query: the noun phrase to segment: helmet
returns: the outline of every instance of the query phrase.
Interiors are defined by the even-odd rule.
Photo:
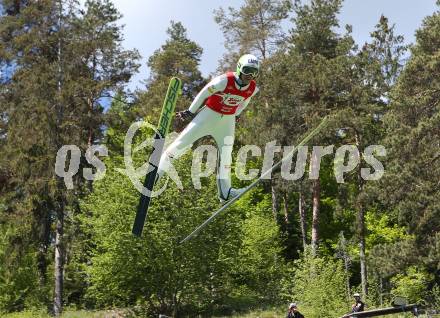
[[[360,294],[359,293],[355,293],[354,292],[353,297],[360,297]]]
[[[242,74],[248,75],[250,74],[254,77],[258,76],[260,65],[258,58],[251,54],[246,54],[242,56],[241,56],[237,64],[237,67],[236,72],[238,77]]]
[[[289,308],[289,309],[294,308],[298,307],[297,306],[297,304],[295,303],[290,303]]]

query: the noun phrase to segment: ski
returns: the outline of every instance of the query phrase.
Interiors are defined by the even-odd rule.
[[[147,215],[149,206],[151,202],[151,193],[152,193],[158,169],[160,158],[162,154],[165,142],[165,138],[168,132],[173,116],[178,96],[181,92],[182,87],[182,83],[180,79],[174,76],[170,81],[164,102],[156,133],[155,132],[153,147],[153,152],[149,159],[149,167],[148,172],[145,178],[143,186],[148,190],[149,195],[144,195],[142,192],[140,199],[135,219],[132,230],[133,234],[139,237],[141,236]]]
[[[284,158],[277,163],[265,172],[256,180],[244,189],[244,191],[238,196],[230,200],[214,213],[185,238],[180,242],[182,244],[194,237],[215,218],[224,211],[230,206],[240,199],[243,195],[256,186],[266,176],[282,165],[285,160],[290,160],[293,155],[298,151],[298,148],[304,145],[312,138],[324,128],[328,123],[328,117],[324,117],[324,118],[320,124],[303,138],[299,144]]]
[[[355,318],[372,317],[388,315],[398,313],[407,312],[411,312],[416,316],[418,316],[418,313],[422,313],[424,311],[420,310],[421,305],[416,304],[411,304],[409,305],[402,305],[391,307],[375,309],[361,312],[356,312],[347,314],[341,317],[342,318]]]

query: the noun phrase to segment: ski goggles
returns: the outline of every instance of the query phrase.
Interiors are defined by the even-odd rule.
[[[257,68],[249,66],[244,66],[241,71],[242,74],[247,75],[253,75],[251,76],[256,77],[258,75],[259,71]]]

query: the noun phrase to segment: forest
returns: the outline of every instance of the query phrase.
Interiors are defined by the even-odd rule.
[[[127,86],[144,61],[137,50],[124,48],[120,13],[111,0],[88,0],[81,4],[75,0],[0,0],[0,316],[29,313],[60,317],[68,310],[100,311],[117,309],[121,317],[225,317],[258,310],[272,310],[282,317],[289,302],[296,302],[306,318],[340,317],[350,311],[355,291],[360,293],[368,309],[388,307],[397,295],[430,310],[440,310],[440,0],[437,11],[426,17],[415,33],[415,42],[409,45],[395,30],[395,25],[382,14],[366,43],[357,44],[352,35],[353,26],[340,24],[338,15],[344,4],[342,0],[244,0],[238,8],[218,8],[211,15],[224,35],[225,52],[213,76],[235,70],[238,57],[249,52],[260,58],[259,92],[241,116],[236,128],[232,171],[241,146],[273,144],[275,162],[328,115],[329,125],[307,144],[305,174],[296,180],[286,180],[277,172],[250,191],[190,241],[180,245],[181,240],[219,208],[215,173],[202,179],[200,188],[194,186],[190,169],[197,145],[216,145],[210,137],[199,140],[191,150],[175,162],[184,190],[171,181],[165,191],[153,200],[141,239],[131,233],[140,194],[125,173],[124,142],[130,126],[137,121],[157,124],[170,78],[176,75],[184,84],[175,111],[185,110],[210,78],[202,76],[200,69],[203,48],[189,37],[182,22],[170,20],[166,41],[146,60],[150,73],[140,89],[132,91]],[[133,138],[133,163],[137,168],[147,161],[153,147],[142,144],[153,137],[153,129],[141,128]],[[70,145],[65,168],[75,155],[78,159],[78,173],[71,175],[69,188],[56,170],[57,152],[65,145]],[[373,155],[384,165],[383,176],[374,180],[364,179],[365,171],[373,172],[366,149],[375,145],[383,149]],[[340,178],[334,172],[338,153],[344,162],[357,155],[360,161]],[[262,169],[264,156],[249,156],[245,170]],[[313,149],[330,147],[317,170]],[[252,182],[232,176],[234,187],[244,187]],[[100,175],[93,157],[102,161]]]

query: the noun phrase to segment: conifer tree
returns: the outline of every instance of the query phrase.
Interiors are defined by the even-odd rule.
[[[342,134],[340,134],[340,143],[355,144],[360,154],[370,145],[378,144],[383,137],[383,117],[389,109],[389,93],[402,68],[402,60],[406,47],[403,43],[403,37],[394,35],[394,26],[389,26],[387,17],[381,16],[379,21],[371,35],[371,42],[366,42],[360,51],[353,58],[353,68],[348,78],[351,89],[350,97],[345,108],[339,111],[338,115]],[[353,174],[348,176],[348,187],[353,185],[354,193],[348,197],[342,199],[348,204],[341,203],[348,208],[356,210],[356,237],[359,243],[359,254],[362,294],[367,295],[367,279],[366,230],[365,217],[367,206],[365,199],[365,181],[360,173],[365,166],[364,158],[360,156],[360,161]],[[340,188],[347,188],[343,184]],[[345,195],[351,191],[344,191]]]
[[[338,24],[337,15],[341,6],[341,1],[330,1],[318,0],[305,5],[298,1],[294,3],[295,16],[293,20],[294,26],[291,31],[287,53],[281,51],[275,56],[269,81],[272,95],[277,97],[270,100],[270,110],[272,120],[280,120],[273,131],[276,139],[280,140],[282,144],[291,144],[294,136],[299,136],[315,125],[320,117],[340,109],[347,103],[347,93],[350,89],[346,82],[340,80],[346,77],[351,65],[351,52],[353,48],[353,40],[349,33],[341,36],[334,31]],[[311,242],[315,254],[319,239],[319,215],[321,199],[321,189],[320,178],[311,181],[312,203]],[[322,134],[328,137],[315,138],[314,143],[323,142],[334,143],[334,136],[331,131],[327,131]],[[267,118],[263,114],[268,110],[260,108],[258,118]]]
[[[219,69],[226,70],[234,69],[236,62],[240,55],[249,53],[251,52],[264,60],[276,51],[284,38],[284,33],[281,26],[282,21],[288,17],[288,13],[291,6],[290,1],[282,0],[246,0],[238,10],[232,7],[228,7],[228,9],[220,8],[214,11],[215,20],[220,26],[225,38],[225,47],[227,51],[222,60]]]
[[[147,65],[151,71],[149,79],[146,82],[146,91],[139,91],[136,110],[139,116],[155,122],[158,118],[162,105],[164,95],[165,96],[169,81],[172,76],[177,76],[183,81],[183,93],[177,105],[176,111],[185,110],[201,88],[205,83],[198,68],[203,50],[198,44],[188,38],[185,27],[179,22],[171,21],[170,26],[166,31],[169,37],[164,45],[159,49],[155,51],[153,55],[149,57]]]
[[[385,176],[372,189],[371,196],[382,206],[392,212],[392,216],[415,238],[402,242],[376,247],[374,255],[377,266],[382,269],[390,269],[387,274],[384,270],[383,276],[403,271],[413,264],[419,266],[421,262],[434,274],[438,265],[439,219],[440,208],[438,199],[440,174],[439,166],[440,112],[438,100],[439,72],[438,51],[440,47],[440,13],[438,9],[434,14],[425,18],[421,27],[416,33],[416,43],[411,49],[411,55],[391,92],[390,112],[384,117],[385,135],[383,142],[387,150],[387,159],[385,163]],[[390,260],[396,260],[394,264],[390,264]],[[403,246],[397,250],[398,245]]]
[[[87,189],[85,181],[76,176],[74,180],[75,192],[67,190],[62,179],[55,175],[55,159],[59,148],[65,144],[76,145],[85,153],[86,148],[100,140],[103,120],[101,98],[124,84],[136,69],[137,51],[124,51],[121,47],[120,27],[115,24],[120,15],[109,1],[86,1],[85,11],[80,10],[77,1],[45,1],[36,2],[15,2],[5,1],[0,4],[7,9],[1,21],[2,26],[0,53],[3,65],[12,65],[11,74],[2,90],[2,113],[6,115],[7,136],[4,150],[9,159],[7,166],[13,176],[11,181],[15,184],[13,212],[23,220],[30,223],[29,236],[24,238],[25,243],[36,245],[39,251],[38,259],[41,281],[45,285],[50,258],[49,249],[53,247],[55,251],[54,269],[55,283],[53,311],[57,316],[61,314],[63,301],[63,277],[67,246],[73,229],[66,227],[73,213],[77,211],[77,201]],[[88,165],[82,160],[81,168]],[[50,245],[55,239],[55,246]]]

